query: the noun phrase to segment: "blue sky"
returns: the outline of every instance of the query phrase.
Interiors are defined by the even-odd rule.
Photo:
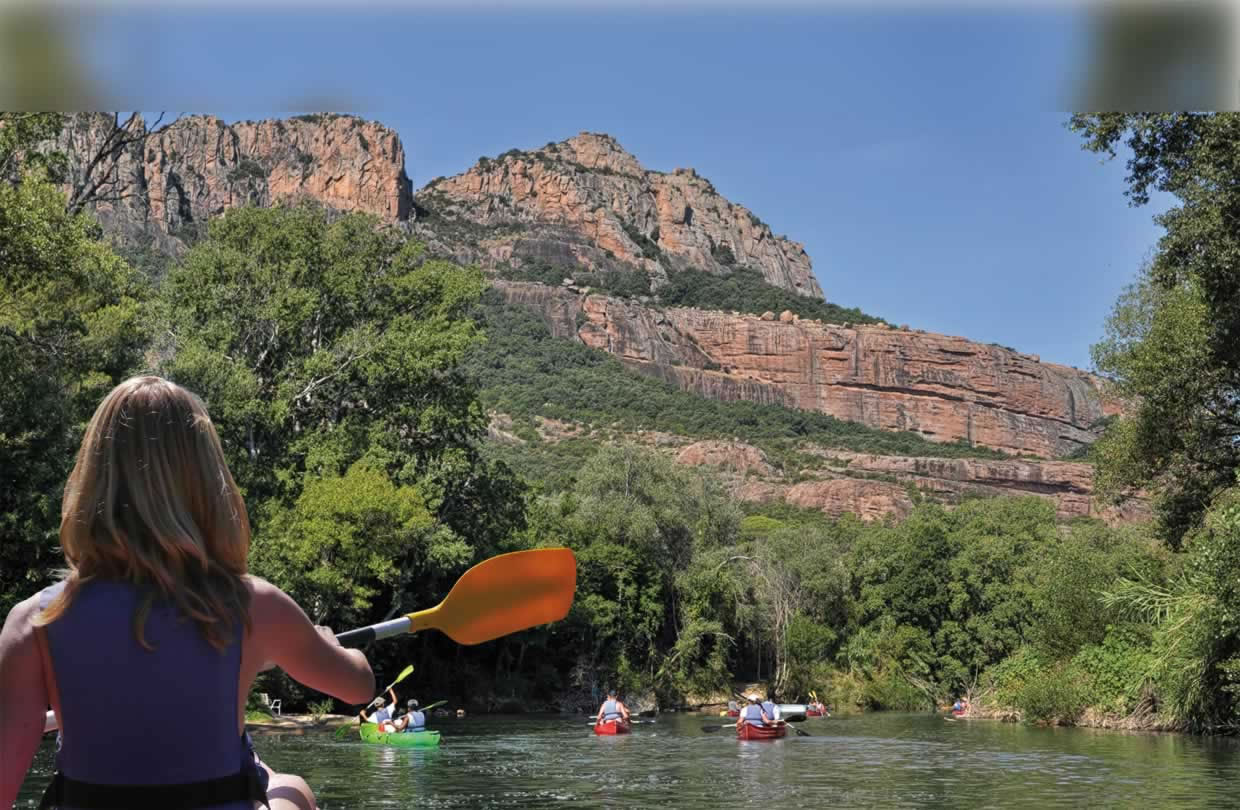
[[[693,166],[729,198],[748,207],[782,234],[805,244],[827,298],[903,324],[1005,345],[1085,369],[1107,313],[1159,237],[1152,207],[1131,209],[1122,195],[1124,166],[1082,151],[1060,108],[1085,53],[1081,25],[1070,11],[1010,13],[991,10],[883,13],[714,11],[571,13],[564,11],[416,12],[373,8],[347,14],[334,10],[199,11],[111,13],[94,24],[88,52],[92,72],[137,108],[212,113],[231,120],[330,109],[377,118],[402,135],[413,185],[464,170],[480,156],[542,145],[586,130],[609,132],[650,169]]]

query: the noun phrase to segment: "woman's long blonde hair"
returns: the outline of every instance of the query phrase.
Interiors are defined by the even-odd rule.
[[[250,542],[250,528],[243,500],[228,468],[216,431],[200,398],[185,389],[156,376],[130,378],[109,392],[92,417],[65,489],[59,537],[68,566],[64,588],[39,617],[38,624],[50,624],[65,613],[81,585],[96,579],[128,582],[138,587],[144,595],[134,619],[135,636],[144,647],[151,649],[144,636],[144,620],[155,598],[171,599],[184,615],[196,623],[210,643],[221,650],[229,644],[238,625],[249,626],[249,592],[244,583]]]

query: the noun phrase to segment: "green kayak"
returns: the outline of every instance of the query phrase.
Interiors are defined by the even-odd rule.
[[[401,733],[390,733],[379,731],[378,726],[370,723],[365,723],[360,725],[360,734],[362,742],[399,747],[437,747],[440,743],[440,731],[428,731]]]

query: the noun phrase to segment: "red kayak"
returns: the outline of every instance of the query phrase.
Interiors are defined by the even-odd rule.
[[[772,740],[785,737],[787,732],[786,724],[782,722],[774,726],[756,726],[748,723],[744,724],[737,729],[737,740]]]
[[[727,717],[739,717],[739,710],[727,710]]]
[[[824,716],[824,713],[818,710],[812,709],[808,709],[806,713],[806,717],[820,717]]]
[[[594,733],[597,735],[614,735],[629,734],[631,730],[630,725],[617,720],[594,725]]]

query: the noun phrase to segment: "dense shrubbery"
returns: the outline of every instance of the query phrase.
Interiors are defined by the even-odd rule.
[[[759,272],[750,268],[737,266],[726,275],[717,275],[698,270],[686,269],[669,274],[669,283],[657,291],[658,302],[665,306],[680,306],[758,314],[768,311],[777,313],[788,310],[802,317],[837,324],[849,323],[860,324],[881,322],[882,319],[868,315],[855,308],[847,308],[815,298],[805,297],[767,283]]]
[[[749,505],[744,516],[703,471],[679,468],[655,452],[624,448],[603,448],[579,468],[579,477],[532,504],[531,534],[578,548],[583,560],[601,560],[608,575],[584,574],[583,601],[572,615],[581,650],[567,667],[587,683],[621,682],[627,689],[652,688],[673,701],[688,694],[726,693],[732,678],[770,680],[786,698],[802,697],[812,688],[846,708],[921,710],[968,690],[985,702],[1017,708],[1030,720],[1072,722],[1088,707],[1117,714],[1131,713],[1144,699],[1156,673],[1152,626],[1101,600],[1121,571],[1143,571],[1163,581],[1167,559],[1148,534],[1134,529],[1111,529],[1090,520],[1058,525],[1051,505],[1035,497],[973,500],[950,512],[936,505],[920,505],[902,524],[864,524],[788,507]]]
[[[868,315],[855,308],[847,308],[815,298],[806,297],[769,284],[758,271],[737,264],[731,249],[724,245],[715,248],[711,256],[731,269],[723,275],[692,269],[678,269],[670,273],[668,282],[653,292],[654,303],[661,305],[760,314],[769,311],[777,314],[786,310],[805,318],[836,324],[881,323],[882,319]],[[617,269],[602,271],[589,271],[579,267],[564,267],[544,262],[530,262],[500,269],[499,276],[508,280],[535,282],[558,287],[564,279],[571,278],[579,286],[589,287],[592,292],[625,298],[634,298],[653,295],[649,275],[638,269]],[[657,258],[657,245],[635,231],[628,231],[638,242],[647,258]]]
[[[536,282],[554,287],[560,286],[565,279],[571,279],[578,287],[587,287],[592,292],[627,298],[650,295],[650,278],[643,272],[634,268],[593,271],[579,269],[568,269],[545,262],[533,262],[514,267],[506,267],[499,271],[499,277],[514,281]]]

